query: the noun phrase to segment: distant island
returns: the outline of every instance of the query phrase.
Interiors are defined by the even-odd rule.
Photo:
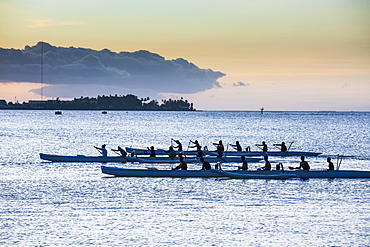
[[[0,109],[23,109],[46,110],[139,110],[162,111],[195,111],[193,104],[182,98],[173,100],[171,99],[163,99],[159,101],[148,98],[150,97],[140,99],[136,96],[131,94],[125,95],[112,95],[106,96],[104,95],[90,98],[81,96],[80,98],[75,98],[72,100],[61,100],[58,98],[54,100],[30,100],[27,102],[19,103],[7,102],[4,100],[0,100]]]

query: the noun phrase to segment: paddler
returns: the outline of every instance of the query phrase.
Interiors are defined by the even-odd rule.
[[[248,164],[246,160],[245,161],[245,156],[243,156],[245,155],[241,156],[242,166],[240,166],[239,165],[238,170],[248,170]]]
[[[119,146],[118,146],[116,150],[114,149],[110,149],[115,152],[119,152],[121,156],[125,158],[127,156],[127,152]]]
[[[266,145],[265,141],[262,141],[262,144],[256,144],[257,147],[262,147],[262,151],[265,152],[269,151],[268,150],[267,143]]]
[[[331,161],[331,159],[329,156],[327,159],[328,165],[328,169],[329,171],[334,170],[334,165]]]
[[[174,149],[173,146],[170,146],[168,151],[164,150],[165,154],[166,152],[168,156],[173,160],[177,155],[177,154]]]
[[[310,169],[310,167],[307,161],[305,161],[305,157],[303,156],[301,156],[301,161],[299,167],[290,167],[288,168],[292,170],[295,169],[299,170],[301,169],[307,171],[311,170]]]
[[[181,155],[180,158],[180,164],[174,168],[171,169],[174,170],[187,170],[187,166],[186,162],[185,162],[183,157]]]
[[[271,169],[271,164],[268,160],[268,156],[264,156],[265,164],[265,166],[261,168],[260,168],[257,170],[270,171]]]
[[[213,143],[214,146],[215,144],[217,151],[222,151],[222,153],[225,149],[224,148],[224,144],[223,146],[222,140],[218,140],[220,141],[217,143]]]
[[[307,171],[311,170],[310,169],[310,167],[307,161],[305,161],[305,157],[303,156],[301,156],[301,160],[299,168],[300,169]]]
[[[176,148],[179,152],[183,151],[182,145],[180,141],[179,140],[171,139],[178,145],[173,147],[174,148]]]
[[[220,141],[218,143],[214,143],[212,144],[216,146],[217,157],[220,158],[223,156],[223,153],[225,149],[224,148],[224,144],[223,146],[222,140],[218,140]]]
[[[201,156],[200,161],[202,162],[202,166],[201,170],[210,170],[211,168],[211,166],[209,162],[204,160],[203,156],[202,158]]]
[[[102,148],[95,146],[94,146],[102,155],[103,157],[107,157],[107,151],[105,147],[107,146],[104,144],[100,147]]]
[[[237,150],[239,152],[243,151],[242,150],[242,148],[239,142],[240,141],[236,141],[236,143],[234,144],[230,144],[230,146]]]
[[[203,157],[204,155],[204,154],[198,141],[198,140],[193,141],[191,140],[189,141],[194,144],[196,145],[192,146],[189,146],[189,148],[196,148],[197,150],[197,157]]]
[[[154,147],[154,146],[149,147],[151,148],[147,147],[147,148],[150,152],[150,157],[156,157],[156,153]]]
[[[280,151],[283,152],[287,152],[287,146],[286,148],[285,142],[280,143],[282,144],[272,144],[275,146],[280,146]]]

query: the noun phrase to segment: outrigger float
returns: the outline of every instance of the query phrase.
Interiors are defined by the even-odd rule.
[[[229,170],[219,170],[215,169],[207,170],[161,170],[156,168],[138,169],[132,169],[116,167],[101,166],[102,173],[119,177],[161,177],[184,178],[198,177],[199,178],[222,177],[228,178],[249,179],[283,179],[298,178],[302,179],[317,178],[370,178],[370,171],[344,170],[334,170],[330,171],[324,170],[312,170],[308,171],[298,170],[287,170],[283,172],[280,170],[264,171],[257,170],[253,171]]]

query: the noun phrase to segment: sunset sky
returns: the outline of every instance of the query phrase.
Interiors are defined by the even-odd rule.
[[[168,60],[182,58],[202,69],[208,69],[225,74],[218,79],[219,86],[203,91],[189,93],[157,91],[164,97],[183,97],[194,103],[196,108],[202,110],[257,110],[262,107],[268,110],[319,110],[370,111],[370,1],[366,0],[230,0],[226,1],[196,0],[181,1],[173,0],[140,0],[132,1],[122,0],[88,1],[0,0],[0,48],[24,49],[25,45],[34,46],[41,40],[57,47],[82,47],[99,51],[105,48],[118,53],[122,51],[132,52],[143,50],[158,54]],[[0,81],[0,99],[23,102],[32,99],[41,99],[34,89],[40,89],[40,83]],[[72,89],[77,95],[70,97],[93,96],[100,94],[116,94],[118,90],[103,84],[89,89],[89,95],[83,93],[83,89]],[[134,93],[140,97],[147,97],[139,92],[118,91],[120,95]],[[61,97],[56,95],[47,95],[47,98]]]

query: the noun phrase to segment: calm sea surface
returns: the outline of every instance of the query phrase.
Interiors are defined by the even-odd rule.
[[[115,111],[104,115],[99,111],[64,111],[60,117],[52,111],[34,111],[0,110],[0,246],[370,246],[370,179],[319,179],[278,181],[258,180],[241,180],[206,178],[179,179],[167,178],[110,178],[102,174],[99,163],[53,163],[40,160],[39,152],[66,155],[99,155],[92,146],[106,144],[108,148],[154,146],[158,148],[168,148],[172,138],[181,140],[186,149],[190,140],[197,140],[202,144],[212,148],[212,142],[234,143],[238,140],[244,146],[248,145],[256,150],[255,144],[265,141],[273,151],[272,144],[284,141],[289,144],[294,141],[291,150],[323,152],[323,157],[307,158],[312,169],[326,168],[326,156],[332,156],[335,166],[338,154],[345,155],[340,169],[370,170],[370,113],[312,112],[266,112],[262,115],[258,112],[155,112]],[[171,169],[169,164],[130,164],[112,163],[111,166],[130,167],[147,167],[154,166]],[[300,157],[280,158],[270,157],[273,165],[278,162],[296,166]],[[250,163],[250,169],[261,167],[264,163]],[[189,169],[200,169],[200,164],[191,164]],[[234,167],[241,164],[230,164],[223,167]]]

